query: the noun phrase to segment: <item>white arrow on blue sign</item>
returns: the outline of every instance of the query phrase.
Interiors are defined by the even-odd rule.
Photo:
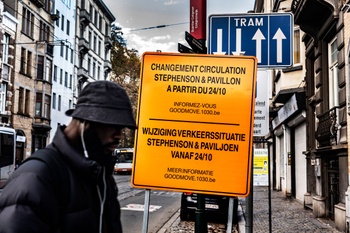
[[[294,25],[293,16],[291,13],[273,13],[269,14],[254,14],[216,15],[211,15],[209,18],[209,27],[208,54],[241,54],[245,55],[256,56],[258,60],[258,68],[288,67],[293,64],[293,30]]]

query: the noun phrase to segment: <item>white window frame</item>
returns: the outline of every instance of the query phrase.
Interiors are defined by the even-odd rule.
[[[337,42],[337,38],[335,37],[328,45],[328,54],[329,84],[329,109],[330,109],[336,106],[339,106],[339,92],[338,71],[338,57]]]
[[[2,114],[5,114],[6,102],[6,97],[7,85],[5,83],[1,83],[1,87],[0,98],[1,99],[0,106],[0,110]]]
[[[8,64],[9,47],[10,37],[11,36],[5,33],[3,37],[3,60],[2,58],[3,63]]]

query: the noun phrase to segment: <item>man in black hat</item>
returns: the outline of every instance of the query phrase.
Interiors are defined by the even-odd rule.
[[[62,126],[58,129],[52,142],[45,149],[39,150],[27,159],[12,175],[0,195],[0,233],[5,232],[37,232],[47,233],[51,232],[98,233],[118,233],[123,231],[120,220],[120,207],[117,197],[117,187],[112,176],[114,161],[111,154],[117,146],[121,137],[122,129],[126,127],[136,130],[136,124],[132,112],[130,101],[125,91],[117,84],[107,81],[96,81],[87,85],[81,92],[74,110],[69,110],[65,113],[73,118],[67,126]]]

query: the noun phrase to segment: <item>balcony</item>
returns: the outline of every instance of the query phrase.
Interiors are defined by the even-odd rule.
[[[56,21],[61,17],[57,14],[52,14],[54,13],[50,14],[50,18],[54,21]]]
[[[88,74],[88,70],[87,70],[84,68],[80,67],[78,70],[78,79],[83,81],[83,82],[88,80],[89,76]]]
[[[89,42],[84,38],[79,38],[79,44],[78,42],[79,48],[79,52],[83,54],[86,54],[89,50],[90,49],[89,46]]]
[[[85,26],[87,26],[91,21],[90,16],[86,9],[82,9],[80,12],[80,22]]]
[[[105,36],[105,40],[104,43],[107,50],[108,50],[113,46],[113,42],[110,36]]]
[[[44,5],[44,0],[29,0],[34,4],[39,8],[42,8]]]
[[[317,129],[315,133],[316,140],[318,141],[319,145],[319,147],[327,147],[338,144],[337,142],[338,130],[340,125],[337,121],[338,117],[337,116],[337,112],[339,112],[339,107],[335,107],[317,116],[318,120],[318,125]]]
[[[294,22],[299,25],[302,30],[310,35],[316,39],[322,32],[322,28],[327,24],[331,22],[337,17],[333,14],[334,10],[332,4],[330,4],[330,1],[324,0],[293,0],[291,6],[291,10],[294,15]]]
[[[110,61],[109,60],[105,60],[104,63],[104,68],[106,72],[110,72],[112,68],[112,65]]]

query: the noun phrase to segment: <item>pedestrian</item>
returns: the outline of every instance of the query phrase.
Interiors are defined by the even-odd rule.
[[[122,232],[120,217],[120,207],[117,197],[117,187],[112,175],[115,161],[112,157],[112,153],[119,143],[124,128],[136,129],[136,124],[132,112],[130,101],[124,89],[117,84],[109,81],[96,81],[86,85],[79,95],[75,109],[67,110],[66,115],[73,117],[69,124],[58,128],[52,142],[44,149],[39,150],[23,162],[21,166],[13,173],[0,195],[0,233],[34,232],[39,233],[59,232],[63,233],[117,233]]]

